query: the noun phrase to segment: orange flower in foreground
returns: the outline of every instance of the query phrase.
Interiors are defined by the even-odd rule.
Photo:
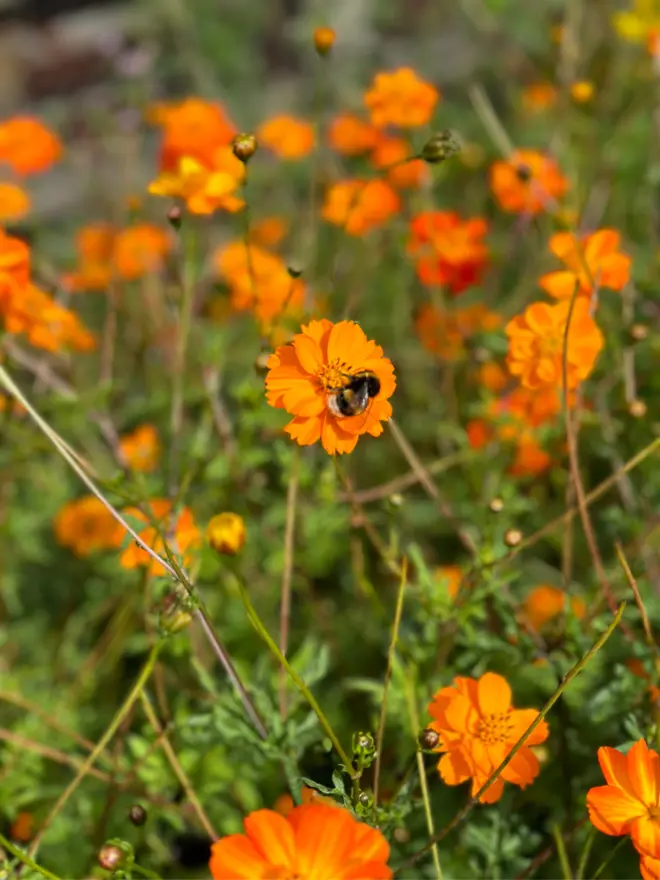
[[[403,138],[382,137],[371,154],[371,160],[375,168],[387,170],[387,178],[395,186],[403,188],[418,188],[429,179],[430,175],[427,163],[419,159],[409,159],[412,152],[411,148]]]
[[[189,211],[194,214],[209,214],[219,209],[235,212],[243,207],[244,201],[235,194],[245,178],[245,166],[234,155],[231,147],[221,146],[214,151],[208,165],[204,165],[194,158],[187,156],[181,157],[175,170],[165,170],[153,181],[149,184],[148,191],[153,195],[184,199]]]
[[[309,154],[313,148],[315,140],[314,129],[310,123],[288,115],[280,115],[261,124],[256,133],[259,144],[267,147],[280,157],[284,159],[296,159],[301,158]]]
[[[480,218],[464,220],[455,212],[429,211],[417,215],[410,224],[411,235],[407,247],[407,252],[416,258],[416,270],[421,283],[428,285],[447,285],[453,294],[457,294],[474,285],[479,283],[488,258],[488,250],[482,239],[487,231],[486,221]]]
[[[372,123],[380,128],[390,125],[407,128],[423,126],[430,121],[440,96],[438,90],[428,83],[418,78],[417,74],[410,68],[401,68],[392,72],[384,72],[376,74],[371,89],[365,94],[364,101],[370,113]]]
[[[341,114],[333,119],[328,129],[328,140],[333,149],[342,154],[351,156],[363,154],[372,150],[377,144],[382,136],[379,129],[372,125],[351,114]]]
[[[295,279],[291,277],[284,262],[278,255],[255,245],[250,245],[249,252],[243,241],[230,242],[213,253],[213,262],[217,270],[226,281],[230,288],[232,307],[237,311],[252,310],[259,321],[265,326],[284,311],[296,314],[302,306],[305,294],[305,283],[300,279]]]
[[[460,677],[455,679],[454,685],[440,689],[429,706],[429,712],[433,719],[429,726],[441,736],[437,751],[444,753],[437,764],[441,778],[449,785],[458,785],[472,778],[472,797],[481,788],[488,778],[509,754],[516,743],[539,715],[535,709],[516,710],[511,706],[512,691],[503,676],[488,672],[478,679]],[[548,735],[547,723],[541,721],[524,745],[480,799],[484,803],[495,803],[502,795],[505,780],[524,788],[535,779],[539,771],[539,762],[530,747],[544,742]]]
[[[649,856],[642,855],[640,858],[640,872],[643,880],[660,880],[660,859],[653,858]]]
[[[176,517],[173,516],[172,503],[169,499],[156,499],[149,503],[151,519],[157,523],[158,529],[151,525],[139,532],[140,539],[159,555],[165,557],[163,538],[159,534],[160,530],[172,551],[182,557],[185,566],[190,565],[191,557],[189,551],[199,547],[202,541],[202,537],[189,508],[184,507]],[[146,565],[151,575],[165,575],[166,571],[161,564],[152,558],[145,550],[132,540],[120,556],[120,563],[124,568],[131,569]],[[138,508],[129,508],[124,513],[142,523],[147,523],[151,520]]]
[[[62,155],[62,145],[58,137],[37,118],[16,116],[0,124],[0,164],[7,163],[18,176],[26,176],[47,170]]]
[[[150,424],[145,424],[138,427],[130,434],[122,436],[119,443],[121,451],[132,470],[142,472],[151,472],[157,467],[161,454],[161,448],[156,427]]]
[[[573,390],[590,375],[604,343],[602,334],[591,315],[589,301],[580,296],[574,304],[565,347],[566,327],[571,304],[568,300],[554,305],[538,302],[530,305],[523,314],[515,317],[507,324],[505,331],[510,340],[506,362],[511,375],[518,376],[523,386],[532,390],[547,387],[559,389],[563,387],[564,348],[566,348],[566,390]]]
[[[66,503],[57,514],[54,521],[54,530],[57,541],[63,546],[68,547],[79,557],[85,557],[98,550],[110,549],[119,547],[122,541],[124,531],[103,503],[95,495],[87,495]]]
[[[395,190],[386,182],[380,179],[360,180],[345,180],[329,187],[321,213],[325,220],[344,229],[350,235],[360,236],[381,225],[400,210],[401,202]]]
[[[550,585],[539,585],[531,590],[524,601],[521,611],[521,617],[527,625],[538,632],[551,620],[570,609],[570,613],[579,619],[583,618],[586,612],[586,606],[582,599],[575,597],[569,597],[564,590]]]
[[[567,269],[546,274],[539,279],[539,285],[552,296],[558,299],[570,299],[576,291],[582,294],[590,295],[595,288],[605,287],[620,291],[628,281],[630,276],[631,258],[618,250],[621,235],[613,229],[602,229],[579,240],[570,232],[560,232],[551,237],[549,244],[551,252],[566,265]]]
[[[320,439],[324,449],[330,454],[352,452],[361,434],[380,435],[383,431],[382,423],[392,416],[392,408],[388,399],[393,394],[396,385],[393,366],[390,360],[384,357],[382,348],[367,338],[360,326],[352,321],[342,321],[336,324],[326,319],[309,322],[290,344],[279,347],[268,361],[269,371],[266,378],[267,400],[271,406],[284,409],[295,417],[284,430],[301,445],[311,445]],[[352,376],[363,371],[373,371],[380,385],[378,393],[367,399],[365,411],[349,416],[337,415],[331,407],[338,391],[346,386]]]
[[[491,168],[490,179],[493,193],[503,211],[524,213],[534,215],[546,210],[554,208],[555,201],[563,196],[568,188],[568,182],[553,159],[534,150],[514,150],[508,160],[496,161]]]
[[[23,188],[15,184],[9,183],[0,183],[0,222],[11,222],[19,220],[29,213],[31,206],[30,197]]]
[[[193,96],[179,103],[159,105],[151,110],[151,121],[164,128],[164,137],[161,149],[159,167],[161,171],[177,171],[181,158],[189,157],[208,167],[212,167],[214,154],[219,147],[229,145],[237,131],[220,105]]]
[[[254,880],[258,878],[297,878],[301,880],[319,880],[323,878],[365,880],[391,877],[393,872],[388,868],[389,846],[381,832],[355,819],[349,811],[324,804],[314,804],[298,806],[285,817],[272,810],[257,810],[244,819],[245,834],[230,835],[213,843],[209,866],[213,880]]]
[[[502,320],[500,315],[491,311],[481,303],[448,311],[439,309],[432,305],[422,306],[415,319],[415,326],[423,347],[443,360],[457,360],[464,354],[466,341],[478,333],[496,330],[501,326]]]
[[[630,749],[626,756],[615,748],[601,747],[598,751],[598,760],[607,784],[590,789],[587,795],[587,806],[590,819],[595,828],[608,835],[614,836],[629,835],[640,855],[660,860],[660,756],[640,738]]]

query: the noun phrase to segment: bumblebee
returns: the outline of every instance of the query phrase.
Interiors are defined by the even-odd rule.
[[[371,399],[377,397],[381,389],[380,379],[373,371],[363,370],[353,374],[347,375],[347,383],[341,387],[336,389],[330,389],[328,395],[328,407],[331,413],[338,417],[349,417],[363,414],[366,410]]]

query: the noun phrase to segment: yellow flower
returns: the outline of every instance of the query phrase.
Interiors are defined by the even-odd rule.
[[[582,81],[577,81],[572,84],[570,90],[571,96],[576,103],[586,103],[590,101],[594,94],[594,86],[592,82],[584,80]]]
[[[644,42],[652,30],[660,28],[660,5],[657,0],[633,0],[631,8],[625,11],[615,13],[612,18],[613,27],[621,38],[630,42]]]
[[[246,528],[243,518],[233,512],[223,512],[213,517],[208,524],[206,534],[208,542],[216,552],[226,555],[234,555],[240,551],[245,544],[246,536]]]

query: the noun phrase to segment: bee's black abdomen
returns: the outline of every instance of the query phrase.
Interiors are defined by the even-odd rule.
[[[367,391],[369,397],[374,397],[378,395],[381,388],[381,384],[379,378],[375,375],[370,375],[367,379]]]

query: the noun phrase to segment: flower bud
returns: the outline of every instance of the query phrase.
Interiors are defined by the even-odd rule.
[[[405,497],[400,493],[396,492],[389,495],[387,499],[388,504],[393,508],[399,508],[403,506],[405,502]]]
[[[649,331],[647,326],[640,323],[636,323],[631,326],[629,331],[630,337],[633,342],[639,342],[643,341],[648,338]]]
[[[287,266],[287,271],[289,275],[292,279],[296,279],[300,277],[303,271],[301,267],[295,264]]]
[[[504,542],[508,547],[512,548],[518,546],[521,542],[523,538],[522,532],[518,529],[513,528],[507,530],[504,536]]]
[[[173,206],[168,210],[167,215],[167,219],[171,227],[175,230],[179,230],[181,226],[182,220],[182,212],[180,206]]]
[[[628,407],[628,411],[631,416],[635,418],[642,418],[646,415],[647,411],[647,406],[645,402],[639,399],[635,399],[630,402]]]
[[[329,54],[334,44],[336,35],[334,30],[329,27],[319,27],[314,30],[313,37],[314,43],[317,53],[321,56],[325,56]]]
[[[499,497],[496,497],[491,500],[489,504],[489,508],[492,513],[500,513],[504,508],[504,503],[503,499]]]
[[[147,810],[140,804],[135,804],[131,806],[128,814],[130,822],[137,827],[144,825],[147,819]]]
[[[445,130],[435,134],[427,141],[420,152],[419,157],[430,164],[435,164],[440,163],[460,153],[461,149],[461,145],[457,136],[449,130]]]
[[[268,362],[271,356],[271,352],[267,351],[261,351],[255,360],[254,368],[258,375],[264,375],[269,371]]]
[[[375,757],[376,751],[376,746],[374,738],[372,734],[368,732],[359,732],[353,736],[353,754],[359,759],[371,759]]]
[[[187,595],[183,596],[177,590],[167,595],[162,601],[159,619],[159,627],[163,633],[173,635],[185,629],[192,622],[192,610]]]
[[[594,92],[594,84],[588,81],[577,81],[572,84],[570,88],[571,98],[577,103],[586,103],[592,99]]]
[[[206,533],[207,541],[217,553],[225,555],[235,555],[243,548],[246,538],[246,528],[243,518],[233,512],[223,512],[213,517],[208,524]]]
[[[114,872],[124,865],[125,858],[125,854],[123,850],[114,843],[107,843],[102,846],[97,855],[97,861],[100,867],[110,872]]]
[[[428,728],[423,730],[418,739],[419,744],[422,749],[431,750],[435,749],[438,745],[440,738],[439,734],[434,729]]]
[[[360,804],[363,808],[370,808],[373,804],[373,797],[370,793],[366,791],[362,791],[360,794],[358,799]]]
[[[248,162],[256,152],[258,146],[256,138],[253,134],[247,133],[240,133],[233,138],[232,147],[234,156],[244,164]]]

